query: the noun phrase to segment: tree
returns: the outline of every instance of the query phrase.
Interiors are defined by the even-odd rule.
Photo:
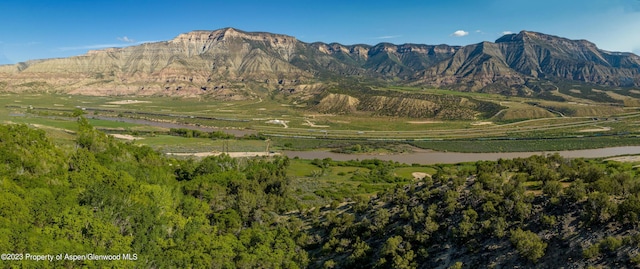
[[[386,226],[389,222],[390,214],[388,210],[383,208],[378,210],[377,211],[374,217],[372,230],[377,231],[383,231]]]
[[[470,208],[470,209],[465,210],[462,212],[463,216],[462,220],[459,224],[457,229],[455,230],[457,235],[463,239],[468,238],[466,237],[473,236],[476,232],[476,220],[478,219],[478,215],[477,212]]]
[[[415,253],[411,250],[411,246],[408,242],[404,242],[402,236],[395,236],[389,238],[384,244],[382,248],[382,254],[385,257],[380,260],[384,262],[391,261],[391,268],[414,268],[416,264],[412,261],[415,257]]]
[[[72,117],[79,117],[85,114],[84,110],[83,110],[79,108],[75,108],[72,113]]]
[[[587,195],[586,184],[581,180],[577,180],[571,184],[571,186],[566,189],[565,190],[565,195],[570,201],[575,202],[581,201]]]
[[[449,267],[447,268],[450,269],[462,269],[463,267],[463,263],[459,261],[456,262],[452,265]]]
[[[371,248],[370,247],[365,241],[363,241],[358,237],[353,247],[353,251],[349,257],[348,256],[348,261],[352,266],[356,266],[357,267],[359,262],[363,262],[367,260],[364,258],[366,258]]]
[[[543,240],[534,233],[530,231],[525,231],[519,228],[511,231],[511,235],[510,239],[511,243],[515,246],[518,253],[523,257],[535,263],[539,259],[544,256],[547,245]]]
[[[632,224],[637,225],[640,221],[640,198],[636,195],[629,195],[619,206],[618,215],[619,219],[625,222],[628,222]]]
[[[550,180],[545,182],[543,188],[543,193],[551,198],[553,198],[557,197],[562,189],[562,187],[559,181],[554,180]]]
[[[612,217],[616,215],[617,209],[617,205],[613,202],[608,194],[604,193],[597,192],[589,193],[587,200],[585,204],[584,212],[584,216],[589,222],[594,223],[604,223]]]

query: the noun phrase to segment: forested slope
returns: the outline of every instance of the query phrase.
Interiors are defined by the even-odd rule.
[[[455,165],[436,165],[437,174],[415,182],[395,181],[393,164],[385,162],[366,162],[369,172],[356,175],[370,181],[398,182],[397,187],[381,192],[371,198],[351,197],[327,207],[298,210],[304,208],[291,192],[290,180],[286,172],[291,160],[280,157],[269,159],[233,159],[226,156],[208,157],[201,160],[178,160],[165,157],[149,148],[120,142],[95,130],[80,117],[76,148],[64,150],[56,146],[43,131],[20,125],[0,125],[0,251],[3,255],[0,267],[29,268],[303,268],[497,268],[501,267],[582,268],[593,266],[631,268],[640,264],[640,236],[637,227],[640,222],[640,186],[637,169],[630,164],[577,159],[567,160],[556,155]],[[51,261],[31,261],[26,254],[77,255]],[[91,259],[89,255],[120,255],[120,260],[111,261]],[[322,169],[340,164],[329,159],[316,162]]]
[[[313,266],[344,268],[498,268],[502,267],[547,268],[585,268],[591,266],[601,266],[615,268],[634,268],[640,264],[640,234],[637,228],[640,223],[640,182],[637,176],[637,169],[628,164],[591,162],[580,159],[568,160],[555,155],[492,162],[479,162],[474,165],[439,165],[437,174],[420,182],[387,190],[369,201],[358,201],[345,208],[326,213],[323,219],[310,218],[313,228],[310,233],[317,241],[309,247]]]
[[[30,129],[23,125],[0,126],[0,252],[23,254],[12,257],[23,261],[1,261],[1,267],[50,268],[118,267],[123,268],[228,268],[232,267],[255,268],[289,268],[304,267],[307,262],[307,253],[293,241],[295,234],[279,219],[278,214],[290,209],[292,203],[286,200],[287,180],[284,172],[288,159],[238,161],[225,156],[208,158],[198,163],[167,159],[149,148],[120,143],[102,133],[95,131],[82,119],[77,149],[72,152],[61,152],[48,140],[43,131]],[[136,254],[136,260],[106,261],[27,261],[25,253],[36,254],[103,255]]]

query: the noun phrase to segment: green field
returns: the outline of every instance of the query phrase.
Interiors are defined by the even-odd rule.
[[[204,138],[188,138],[165,135],[159,135],[151,137],[143,137],[143,139],[137,140],[134,142],[137,144],[146,145],[166,153],[171,152],[204,152],[215,151],[222,152],[227,149],[231,152],[256,152],[265,150],[265,142],[260,140],[215,140]]]
[[[392,188],[400,184],[407,184],[415,181],[413,174],[415,172],[432,175],[438,171],[432,166],[410,166],[399,164],[393,165],[390,171],[389,176],[398,178],[393,182],[364,180],[371,174],[371,169],[366,164],[359,162],[336,162],[330,161],[328,165],[323,169],[317,165],[312,160],[292,159],[287,171],[287,174],[291,176],[292,193],[307,207],[318,206],[323,206],[332,201],[340,201],[357,196],[362,197],[370,197],[380,191]]]
[[[135,142],[165,151],[193,152],[218,150],[225,146],[231,151],[259,151],[265,148],[265,142],[246,139],[239,139],[225,142],[208,139],[190,139],[165,136],[169,130],[163,123],[179,124],[185,128],[208,127],[224,130],[244,130],[248,133],[260,134],[272,139],[273,150],[337,149],[359,144],[386,152],[403,151],[394,145],[404,144],[442,151],[482,152],[559,150],[591,148],[624,145],[640,145],[637,137],[640,133],[640,109],[631,105],[640,103],[628,90],[609,94],[612,98],[625,99],[623,106],[581,98],[578,90],[553,93],[570,101],[562,102],[482,93],[458,92],[446,90],[397,87],[390,90],[409,93],[423,93],[435,95],[452,95],[497,103],[505,108],[490,118],[479,118],[473,121],[379,116],[374,116],[361,112],[344,115],[324,114],[315,112],[304,104],[295,104],[285,99],[268,97],[242,101],[225,101],[203,98],[149,97],[101,97],[55,94],[0,94],[0,122],[23,123],[61,133],[72,133],[77,128],[73,114],[80,111],[88,116],[108,117],[121,120],[90,119],[91,124],[97,128],[113,133],[129,134],[143,138]],[[146,120],[152,123],[124,122],[128,120]]]

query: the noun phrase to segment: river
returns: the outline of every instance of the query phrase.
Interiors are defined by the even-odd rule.
[[[327,151],[284,151],[281,153],[291,158],[298,157],[304,159],[319,159],[330,158],[334,160],[344,161],[351,160],[376,159],[394,161],[402,163],[411,164],[415,163],[420,164],[454,163],[467,162],[474,162],[484,160],[491,161],[495,161],[501,158],[506,159],[529,157],[535,155],[550,154],[557,153],[562,156],[568,158],[602,158],[623,155],[640,154],[640,146],[625,146],[623,147],[615,147],[595,149],[562,151],[534,152],[483,153],[472,153],[442,152],[418,149],[411,153],[378,155],[374,154],[347,154],[335,153]]]
[[[281,153],[291,158],[298,157],[304,159],[320,159],[329,158],[342,161],[352,160],[375,159],[395,161],[402,163],[410,164],[414,163],[423,164],[474,162],[482,160],[494,161],[501,158],[508,159],[535,155],[559,153],[562,156],[568,158],[602,158],[623,155],[640,154],[640,146],[625,146],[621,147],[614,147],[594,149],[561,151],[533,152],[480,153],[441,152],[421,149],[415,149],[413,153],[391,154],[347,154],[335,153],[327,151],[282,151]],[[186,128],[209,132],[212,131],[223,131],[238,136],[257,133],[255,131],[243,129],[226,129],[212,128],[201,126],[193,126],[176,123],[159,122],[140,119],[121,118],[100,116],[88,116],[91,118],[114,121],[118,121],[156,126],[167,128]]]

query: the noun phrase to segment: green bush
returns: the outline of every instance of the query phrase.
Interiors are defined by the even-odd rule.
[[[544,256],[547,245],[538,235],[530,231],[525,231],[519,228],[511,231],[511,235],[510,239],[511,243],[515,246],[517,251],[522,257],[527,259],[533,262],[537,262],[542,256]]]

